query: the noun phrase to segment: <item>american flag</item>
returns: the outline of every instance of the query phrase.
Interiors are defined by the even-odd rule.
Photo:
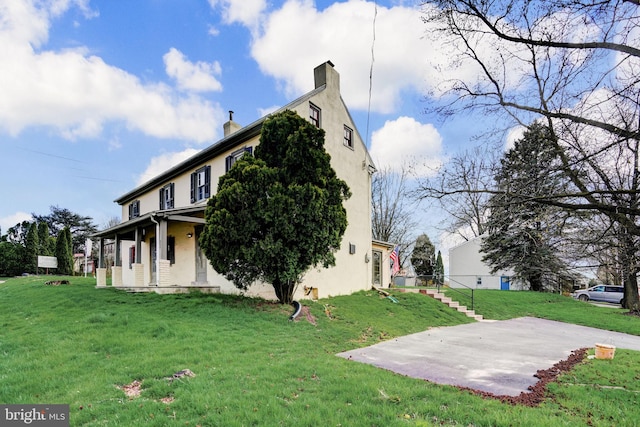
[[[390,258],[393,263],[392,268],[392,276],[397,274],[400,270],[399,255],[399,248],[400,247],[396,246],[390,255]]]

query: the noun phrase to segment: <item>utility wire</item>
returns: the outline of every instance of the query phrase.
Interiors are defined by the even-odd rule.
[[[371,105],[372,92],[373,74],[373,68],[375,60],[374,51],[376,35],[376,30],[377,6],[377,1],[374,1],[374,6],[373,29],[373,35],[371,49],[371,61],[369,77],[369,83],[368,106],[367,115],[366,138],[366,145],[369,146],[369,133]]]

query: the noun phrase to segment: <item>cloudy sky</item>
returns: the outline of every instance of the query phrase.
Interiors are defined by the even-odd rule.
[[[51,204],[93,217],[100,229],[112,217],[120,217],[120,210],[113,200],[163,170],[219,139],[230,109],[236,122],[246,125],[313,88],[313,67],[331,59],[341,76],[342,94],[379,167],[396,166],[404,162],[438,164],[447,155],[472,142],[473,126],[461,121],[442,122],[424,113],[426,95],[437,97],[447,76],[474,71],[463,67],[449,69],[450,54],[426,28],[417,1],[229,0],[118,1],[108,0],[0,0],[0,199],[0,225],[2,232],[33,214],[48,214]]]

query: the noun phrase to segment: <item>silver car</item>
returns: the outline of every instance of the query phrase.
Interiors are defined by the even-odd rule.
[[[622,286],[598,285],[587,289],[575,291],[572,295],[573,297],[582,301],[591,301],[589,300],[621,304],[624,297],[624,289]]]

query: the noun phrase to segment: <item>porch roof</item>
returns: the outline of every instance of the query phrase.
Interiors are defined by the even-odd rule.
[[[200,205],[191,207],[152,211],[141,216],[116,225],[107,229],[99,231],[91,235],[91,237],[113,239],[118,235],[122,236],[134,232],[138,227],[155,226],[154,220],[161,219],[172,221],[178,221],[198,223],[204,224],[204,211],[207,205]]]

